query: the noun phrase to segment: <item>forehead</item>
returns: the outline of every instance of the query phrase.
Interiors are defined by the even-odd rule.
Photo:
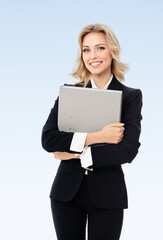
[[[83,42],[83,47],[84,45],[89,46],[93,46],[100,43],[100,44],[104,43],[102,44],[106,44],[106,37],[104,33],[89,33],[84,37]]]

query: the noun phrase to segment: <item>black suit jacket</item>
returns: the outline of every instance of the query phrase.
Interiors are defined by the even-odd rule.
[[[92,204],[97,207],[115,209],[123,209],[128,208],[128,199],[126,185],[123,171],[121,165],[127,163],[131,163],[137,154],[140,146],[139,138],[141,130],[141,123],[142,117],[141,113],[142,103],[142,93],[140,89],[129,88],[118,81],[113,74],[113,78],[108,88],[114,90],[123,90],[122,105],[122,111],[121,122],[125,124],[125,128],[123,140],[117,144],[112,144],[106,143],[89,145],[91,146],[91,150],[93,162],[93,171],[88,171],[88,187],[89,197]],[[71,159],[65,161],[61,159],[51,190],[49,197],[61,201],[66,202],[71,200],[78,190],[85,174],[85,169],[81,167],[80,159]],[[58,112],[58,97],[55,101],[55,103],[43,128],[42,133],[42,145],[45,150],[49,152],[62,151],[66,151],[72,153],[70,147],[73,136],[73,132],[69,132],[59,131],[57,122]],[[87,87],[91,88],[91,81],[88,81]],[[73,85],[77,87],[79,85]],[[79,110],[80,112],[80,105]]]

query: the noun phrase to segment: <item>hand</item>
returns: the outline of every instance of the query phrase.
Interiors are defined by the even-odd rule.
[[[122,139],[124,135],[123,133],[124,133],[125,128],[122,126],[125,124],[121,123],[112,123],[107,125],[100,131],[101,135],[102,138],[104,142],[108,143],[112,143],[116,144],[120,142]]]
[[[52,152],[53,155],[54,153],[54,158],[61,160],[69,160],[73,158],[81,158],[78,156],[74,156],[74,154],[66,152]]]

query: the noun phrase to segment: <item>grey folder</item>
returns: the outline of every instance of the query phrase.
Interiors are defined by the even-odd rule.
[[[73,132],[95,132],[100,130],[109,123],[120,122],[121,118],[122,95],[122,91],[116,90],[109,90],[89,88],[78,87],[70,86],[61,86],[59,94],[58,117],[58,127],[60,131]]]

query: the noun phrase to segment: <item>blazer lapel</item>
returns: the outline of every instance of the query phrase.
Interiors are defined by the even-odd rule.
[[[92,88],[91,80],[89,80],[86,86],[88,88]]]
[[[107,89],[114,90],[121,90],[121,84],[120,83],[114,75],[113,73],[113,78]]]

